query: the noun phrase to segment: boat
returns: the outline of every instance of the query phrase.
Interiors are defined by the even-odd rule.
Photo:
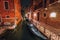
[[[44,39],[45,40],[49,39],[39,31],[27,18],[26,20],[26,24],[30,31],[31,32],[38,37]]]

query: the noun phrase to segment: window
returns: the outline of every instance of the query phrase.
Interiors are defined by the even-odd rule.
[[[39,11],[37,14],[37,21],[39,21]]]
[[[53,11],[50,15],[50,17],[55,18],[56,17],[56,13],[54,12]]]
[[[46,17],[46,13],[44,13],[44,17]]]
[[[5,8],[6,9],[10,8],[8,6],[8,1],[6,1],[4,2]]]
[[[6,18],[10,18],[10,16],[8,15],[6,15]]]

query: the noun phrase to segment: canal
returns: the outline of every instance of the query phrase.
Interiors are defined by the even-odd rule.
[[[4,35],[5,36],[0,37],[0,40],[43,40],[43,39],[38,37],[31,32],[30,31],[27,26],[25,22],[25,21],[21,22],[20,22],[17,27],[13,30],[7,30]]]

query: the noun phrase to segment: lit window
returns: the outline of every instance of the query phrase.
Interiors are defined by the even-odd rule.
[[[56,17],[56,13],[54,12],[53,11],[50,15],[50,17],[56,18],[54,17]]]
[[[37,16],[35,13],[34,16]]]
[[[8,6],[8,2],[6,1],[4,2],[5,6],[4,5],[5,9],[6,9],[10,8]]]

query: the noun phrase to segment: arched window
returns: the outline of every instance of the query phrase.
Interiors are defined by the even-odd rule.
[[[44,13],[44,17],[46,17],[46,13]]]

